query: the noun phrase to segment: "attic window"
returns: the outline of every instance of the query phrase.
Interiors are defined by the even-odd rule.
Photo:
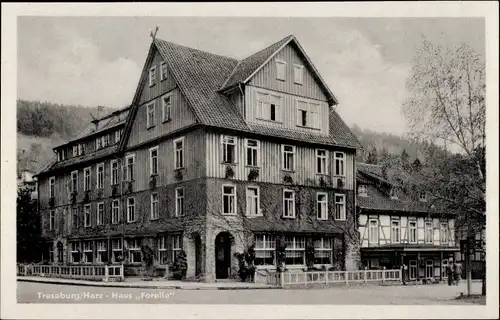
[[[160,77],[161,81],[163,81],[167,79],[167,65],[165,61],[162,61],[160,67]]]
[[[301,65],[294,64],[294,83],[302,85],[303,83],[303,66]]]
[[[397,192],[395,188],[391,188],[390,191],[390,198],[393,199],[398,199],[398,197]]]
[[[149,75],[149,86],[154,86],[156,83],[156,66],[154,66],[150,68]]]
[[[365,185],[359,185],[358,188],[358,194],[359,196],[363,196],[366,197],[367,195],[367,186]]]
[[[276,79],[280,80],[285,81],[286,77],[285,79],[286,61],[276,60],[276,70],[277,72]]]

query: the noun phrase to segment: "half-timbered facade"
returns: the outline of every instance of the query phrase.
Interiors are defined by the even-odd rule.
[[[242,60],[216,55],[156,39],[152,43],[131,106],[95,123],[95,130],[85,132],[82,137],[56,148],[59,160],[39,174],[43,235],[49,241],[48,254],[57,263],[96,263],[124,261],[130,273],[141,264],[141,247],[148,243],[155,252],[158,270],[170,264],[182,249],[187,255],[189,277],[202,276],[208,281],[236,276],[238,266],[234,254],[255,245],[257,268],[275,268],[277,246],[286,245],[286,264],[288,268],[303,268],[306,264],[306,247],[315,248],[315,265],[341,269],[357,269],[359,256],[355,224],[355,153],[360,144],[333,108],[338,102],[295,37],[289,36]],[[99,124],[115,118],[114,124],[99,128]]]
[[[395,188],[383,177],[382,166],[357,163],[357,203],[359,215],[360,249],[362,262],[365,267],[372,269],[376,269],[385,267],[389,269],[400,268],[404,263],[408,268],[408,279],[414,281],[422,279],[433,280],[441,280],[446,277],[446,266],[459,250],[458,243],[455,238],[456,233],[454,215],[436,210],[428,205],[425,193],[412,195]]]

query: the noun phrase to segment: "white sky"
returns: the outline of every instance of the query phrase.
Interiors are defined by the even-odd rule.
[[[158,37],[168,41],[235,58],[243,58],[290,34],[296,36],[340,102],[337,110],[349,125],[355,124],[365,129],[401,134],[406,131],[406,124],[400,110],[401,105],[406,96],[405,81],[411,68],[411,60],[415,49],[423,37],[435,42],[456,44],[466,42],[479,52],[484,54],[484,20],[465,18],[267,18],[159,17],[18,17],[18,98],[89,106],[102,105],[112,107],[123,107],[131,102],[150,43],[149,30],[159,25]]]

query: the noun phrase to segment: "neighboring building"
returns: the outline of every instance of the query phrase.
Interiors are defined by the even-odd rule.
[[[359,230],[361,237],[361,257],[363,265],[371,269],[377,269],[385,267],[388,269],[401,268],[403,262],[408,268],[408,275],[410,280],[432,279],[441,280],[446,277],[446,267],[451,259],[455,258],[460,249],[455,239],[455,220],[453,214],[440,212],[430,207],[425,192],[420,192],[416,194],[408,194],[396,188],[384,178],[381,165],[357,163],[357,205],[359,216]]]
[[[37,199],[38,194],[37,189],[37,181],[35,177],[34,176],[34,172],[31,171],[26,169],[20,169],[19,171],[18,169],[17,182],[17,186],[18,190],[20,189],[24,189],[28,188],[32,191],[32,195],[31,198],[33,199]]]
[[[274,268],[277,247],[286,242],[286,268],[303,268],[306,264],[306,248],[315,247],[314,264],[339,269],[359,269],[358,235],[355,225],[355,153],[360,144],[333,108],[338,102],[294,36],[289,36],[242,60],[217,55],[155,39],[151,45],[131,107],[96,122],[97,132],[85,132],[81,137],[55,149],[60,160],[40,174],[40,203],[43,225],[43,235],[48,242],[47,253],[57,263],[92,263],[124,259],[128,273],[133,273],[141,262],[141,245],[148,244],[157,252],[156,262],[159,270],[172,262],[182,249],[187,253],[188,277],[203,276],[206,281],[237,276],[238,263],[233,254],[255,244],[257,268]]]

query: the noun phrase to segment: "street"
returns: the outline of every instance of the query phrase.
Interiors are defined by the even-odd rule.
[[[413,286],[357,286],[345,287],[283,290],[279,289],[237,290],[181,290],[157,289],[118,288],[49,284],[25,282],[18,282],[17,297],[19,303],[168,303],[191,304],[326,304],[347,305],[351,304],[370,305],[424,305],[463,304],[467,305],[472,303],[453,299],[462,292],[466,292],[466,284],[464,280],[459,286],[435,285]],[[473,283],[472,293],[477,294],[481,293],[481,283]]]

